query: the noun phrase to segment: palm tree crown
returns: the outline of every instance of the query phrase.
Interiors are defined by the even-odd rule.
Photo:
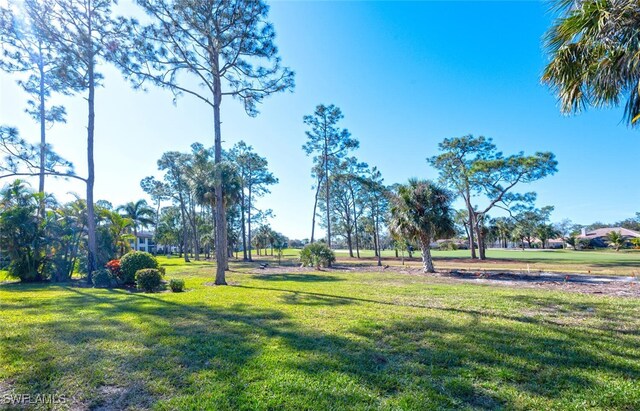
[[[430,253],[430,244],[432,240],[449,237],[455,234],[454,222],[452,216],[451,202],[452,198],[451,193],[429,181],[424,180],[410,179],[408,184],[399,186],[395,197],[392,202],[391,212],[392,216],[391,229],[409,241],[414,241],[420,244],[422,251],[423,263],[425,272],[435,272]]]
[[[614,0],[556,0],[556,7],[563,15],[556,20],[546,36],[546,46],[551,55],[551,60],[545,69],[542,80],[553,88],[559,98],[563,113],[578,112],[587,107],[616,106],[625,99],[625,117],[630,124],[635,125],[640,118],[640,61],[637,56],[640,51],[640,7],[637,2]]]
[[[138,228],[141,227],[145,227],[154,224],[155,211],[149,206],[145,200],[139,200],[135,202],[130,202],[116,209],[121,212],[123,217],[130,219],[132,223],[134,234],[137,238]]]

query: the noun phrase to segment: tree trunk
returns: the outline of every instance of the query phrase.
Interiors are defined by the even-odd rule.
[[[486,253],[482,221],[482,217],[475,217],[476,227],[476,232],[478,245],[479,259],[482,260],[486,260]]]
[[[42,58],[42,50],[40,45],[40,60],[38,64],[40,80],[39,85],[39,93],[40,133],[40,146],[39,183],[39,192],[42,196],[39,200],[39,213],[41,218],[44,219],[45,215],[45,200],[44,196],[45,188],[45,163],[46,143],[45,94],[45,81],[44,76],[45,76]]]
[[[248,234],[248,238],[247,240],[249,249],[248,252],[248,260],[253,262],[252,258],[252,254],[251,231],[251,218],[252,196],[252,188],[250,185],[249,188],[247,210],[248,218],[247,216]]]
[[[375,232],[375,228],[374,226],[373,239],[373,244],[374,252],[374,256],[377,257],[379,256],[378,249],[377,239],[376,236]],[[374,225],[375,227],[375,224]]]
[[[435,271],[430,251],[430,242],[428,238],[421,238],[421,248],[423,267],[423,272],[428,273],[434,273]]]
[[[241,187],[241,200],[240,198],[241,204],[240,206],[241,210],[241,227],[242,231],[241,233],[242,237],[243,253],[243,261],[248,261],[247,252],[246,224],[245,216],[246,212],[245,207],[246,206],[245,199],[244,187]]]
[[[227,226],[222,179],[222,171],[220,167],[216,167],[215,178],[216,212],[217,219],[216,234],[216,274],[215,285],[226,285],[225,270],[227,266]],[[215,83],[214,110],[214,128],[215,136],[214,153],[215,151],[214,160],[215,164],[220,164],[222,160],[220,107],[221,99],[221,84],[219,75],[216,73]],[[218,57],[216,54],[216,59],[214,67],[218,67]]]
[[[188,238],[188,226],[186,214],[184,205],[180,199],[181,203],[180,211],[181,209],[182,227],[182,232],[183,236],[182,243],[181,252],[184,256],[184,261],[188,263],[190,260],[188,256],[187,250]]]
[[[96,226],[94,204],[94,197],[93,195],[95,178],[94,171],[94,141],[95,119],[95,90],[94,55],[91,53],[88,68],[88,82],[89,86],[88,99],[87,156],[88,166],[88,174],[86,182],[87,193],[86,193],[88,244],[88,251],[87,282],[92,283],[92,274],[96,267],[97,263]],[[92,31],[92,20],[90,16],[87,23],[89,23],[88,30],[90,34]]]
[[[324,155],[325,177],[325,197],[326,207],[327,241],[327,245],[330,250],[331,248],[331,232],[330,209],[330,201],[329,180],[328,155],[328,143],[325,131],[325,150]]]
[[[468,218],[469,230],[469,248],[471,252],[471,259],[477,259],[475,248],[474,228],[475,226],[474,211],[468,199],[467,204],[467,208],[469,216]]]
[[[317,185],[314,199],[314,203],[312,219],[312,227],[310,243],[314,243],[315,227],[315,223],[317,211],[317,207],[320,188],[322,183],[322,178],[319,178],[318,181]]]
[[[353,191],[353,188],[350,187],[353,203],[353,215],[354,223],[355,239],[356,255],[359,260],[360,256],[360,252],[359,239],[359,235],[357,219],[358,219],[356,202],[355,195]]]
[[[376,209],[376,216],[374,220],[374,236],[376,237],[377,251],[377,255],[378,259],[377,260],[377,264],[378,266],[382,266],[381,261],[381,251],[379,235],[379,217]]]
[[[353,258],[354,256],[353,251],[352,240],[351,231],[349,230],[346,232],[347,236],[347,241],[349,252],[350,257]]]

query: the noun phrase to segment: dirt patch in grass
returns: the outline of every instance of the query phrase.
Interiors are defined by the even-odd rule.
[[[310,276],[319,277],[311,273],[349,273],[394,272],[410,275],[429,276],[444,282],[482,284],[515,288],[526,288],[543,289],[588,294],[597,294],[614,296],[640,298],[640,281],[636,278],[614,276],[610,277],[593,275],[557,273],[531,273],[511,272],[502,270],[493,272],[487,270],[477,271],[445,270],[432,274],[423,273],[422,268],[410,266],[389,266],[341,265],[319,270],[312,267],[287,267],[271,266],[260,269],[249,270],[244,272],[265,279],[276,279],[294,281],[298,274],[303,279]]]

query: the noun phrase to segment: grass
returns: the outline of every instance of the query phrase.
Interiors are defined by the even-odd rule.
[[[574,273],[585,273],[609,275],[638,275],[640,271],[640,250],[624,250],[617,252],[610,250],[590,250],[584,251],[562,250],[514,250],[488,249],[486,261],[470,260],[470,251],[466,250],[444,251],[432,250],[432,255],[437,269],[500,270],[523,271],[544,271]],[[373,264],[375,260],[373,250],[361,250],[361,259],[350,258],[347,250],[335,250],[339,262]],[[383,250],[382,255],[385,264],[394,265],[401,265],[401,258],[395,258],[394,250]],[[405,264],[418,267],[421,263],[419,250],[413,254],[414,259],[409,259],[405,252]],[[297,255],[298,250],[286,250],[285,255],[292,261]]]
[[[202,262],[184,263],[176,258],[162,260],[169,278],[184,278],[187,292],[147,294],[47,284],[0,284],[0,392],[65,394],[70,408],[155,409],[278,409],[293,410],[316,409],[607,409],[640,409],[640,300],[455,283],[431,277],[384,272],[249,272],[250,264],[232,264],[227,287],[205,286],[213,277],[213,264]]]

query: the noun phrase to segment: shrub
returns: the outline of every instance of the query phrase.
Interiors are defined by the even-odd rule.
[[[185,281],[182,279],[171,279],[169,283],[170,288],[172,292],[183,292],[185,287]]]
[[[135,284],[137,271],[144,269],[158,269],[158,263],[155,257],[148,252],[133,251],[126,254],[120,259],[121,273],[121,281],[125,284]]]
[[[94,287],[99,288],[108,288],[112,286],[114,277],[111,271],[107,269],[100,269],[92,273],[94,274],[92,279]]]
[[[300,261],[305,266],[314,266],[318,268],[323,267],[330,267],[335,260],[335,256],[332,250],[328,248],[328,246],[324,244],[316,242],[305,246],[300,253]]]
[[[450,251],[457,250],[458,248],[457,244],[452,241],[442,241],[438,246],[439,250],[442,251]]]
[[[163,278],[164,276],[165,278],[166,272],[166,268],[163,266],[158,266],[157,268],[160,272]]]
[[[160,286],[161,282],[161,274],[159,270],[152,268],[148,268],[136,271],[135,277],[137,288],[145,292],[151,292]]]
[[[122,281],[122,276],[121,263],[119,259],[115,259],[108,262],[107,262],[105,266],[111,273],[113,278],[118,279],[116,280]]]

